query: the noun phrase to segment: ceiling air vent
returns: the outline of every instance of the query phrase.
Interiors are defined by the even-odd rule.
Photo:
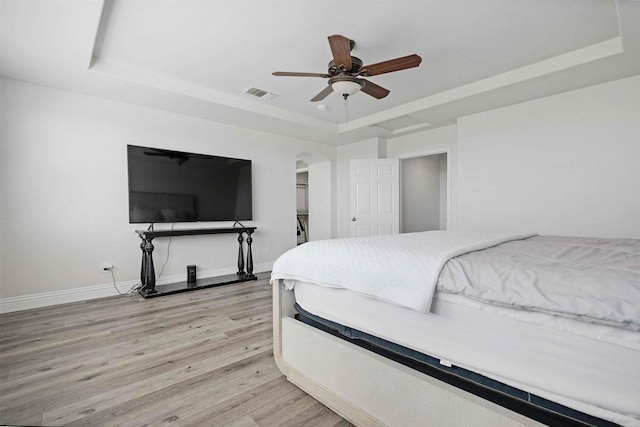
[[[245,93],[255,96],[262,99],[269,100],[274,99],[277,95],[277,94],[260,89],[254,87],[250,87],[246,89],[245,88],[244,93]]]

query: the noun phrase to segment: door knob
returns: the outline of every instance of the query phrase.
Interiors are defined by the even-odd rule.
[[[353,222],[356,222],[357,220],[358,219],[354,217],[350,220]]]

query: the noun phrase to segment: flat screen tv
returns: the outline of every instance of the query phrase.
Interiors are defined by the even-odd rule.
[[[127,145],[128,163],[129,215],[129,223],[162,223],[204,221],[235,221],[252,219],[252,164],[250,160],[239,159],[145,147]]]

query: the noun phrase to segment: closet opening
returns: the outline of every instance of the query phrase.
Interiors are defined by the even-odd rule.
[[[449,221],[449,167],[448,163],[449,156],[447,152],[431,154],[400,159],[401,182],[400,199],[401,210],[400,217],[400,232],[404,233],[435,230],[447,230]]]
[[[297,245],[303,244],[309,240],[308,228],[309,224],[309,181],[308,166],[303,160],[297,160],[296,165],[296,207]]]
[[[297,243],[301,244],[305,242],[332,238],[332,171],[331,162],[326,154],[319,152],[304,152],[296,155],[296,227]],[[293,219],[291,225],[293,231]]]

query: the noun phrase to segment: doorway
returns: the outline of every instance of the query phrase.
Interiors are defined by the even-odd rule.
[[[308,172],[308,166],[303,160],[297,160],[296,165],[296,206],[297,228],[297,245],[303,244],[309,240],[308,236],[309,198],[308,189],[309,185]]]
[[[401,177],[401,188],[400,203],[401,207],[400,226],[400,232],[404,233],[448,229],[449,205],[449,193],[448,152],[437,153],[400,159]]]
[[[332,238],[332,191],[331,162],[327,155],[317,152],[306,152],[296,155],[296,227],[305,227],[299,236],[298,242],[309,241],[328,239]]]

